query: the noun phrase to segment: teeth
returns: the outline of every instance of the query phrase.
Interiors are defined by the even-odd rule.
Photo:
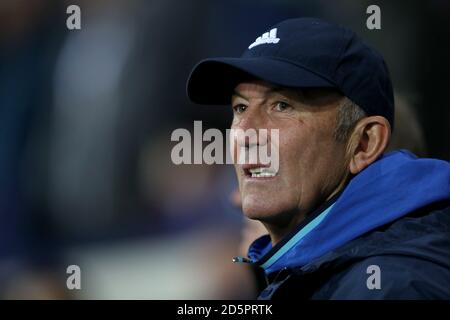
[[[256,174],[258,173],[252,173],[251,176],[252,178],[267,177],[274,177],[275,175],[276,174],[268,173],[262,173]]]
[[[262,167],[257,167],[259,168],[255,168],[249,169],[250,174],[251,172],[251,177],[272,177],[276,175],[276,174],[277,173],[270,169],[272,168]]]

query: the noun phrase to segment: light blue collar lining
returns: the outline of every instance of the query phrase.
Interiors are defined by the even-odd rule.
[[[260,266],[264,269],[270,268],[273,264],[294,246],[303,238],[316,227],[321,223],[331,210],[334,205],[334,203],[330,206],[300,230],[274,254],[264,263]]]

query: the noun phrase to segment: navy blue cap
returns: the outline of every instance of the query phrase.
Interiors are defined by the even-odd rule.
[[[202,104],[230,104],[233,90],[239,83],[248,79],[257,78],[279,86],[295,88],[327,87],[339,89],[344,95],[357,104],[369,115],[380,115],[386,118],[393,128],[394,122],[394,102],[392,85],[385,61],[379,53],[360,39],[354,32],[346,28],[314,18],[298,18],[283,21],[267,30],[246,49],[240,58],[223,57],[203,60],[196,65],[190,74],[187,85],[187,94],[192,102]]]

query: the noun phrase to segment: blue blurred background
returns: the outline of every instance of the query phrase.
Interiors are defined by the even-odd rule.
[[[24,0],[1,0],[0,5],[0,298],[111,299],[193,299],[252,298],[255,288],[249,269],[231,262],[232,257],[243,253],[240,247],[244,222],[241,212],[233,206],[230,196],[237,186],[232,167],[228,165],[173,165],[170,158],[172,131],[177,128],[193,129],[193,120],[202,120],[204,130],[210,127],[226,130],[232,120],[229,108],[191,105],[185,95],[185,82],[190,70],[200,59],[212,56],[236,56],[272,25],[289,17],[315,16],[350,27],[383,54],[390,69],[400,111],[393,147],[406,147],[421,155],[450,160],[450,154],[450,2],[445,0],[417,1],[374,1],[212,0],[186,1],[164,0],[94,0],[86,1]],[[69,291],[66,287],[66,267],[72,264],[80,265],[82,290]],[[380,5],[382,30],[366,29],[366,8],[372,4]],[[68,30],[66,9],[71,3],[81,7],[81,30]]]

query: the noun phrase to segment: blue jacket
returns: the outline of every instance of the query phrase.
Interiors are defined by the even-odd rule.
[[[420,159],[406,151],[396,151],[384,156],[354,177],[342,192],[316,210],[289,235],[273,248],[268,236],[259,237],[251,246],[248,255],[253,264],[265,274],[268,284],[260,294],[260,299],[293,298],[318,299],[419,299],[433,298],[450,299],[450,163],[432,159]]]

